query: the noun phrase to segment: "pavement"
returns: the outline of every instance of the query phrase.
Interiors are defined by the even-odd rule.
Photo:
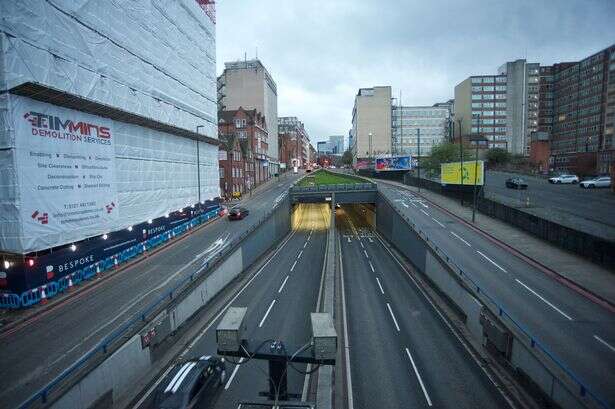
[[[274,203],[300,175],[286,175],[277,180],[272,180],[241,201],[242,205],[250,209],[250,214],[245,220],[230,222],[225,218],[219,219],[193,232],[156,253],[85,288],[74,295],[54,303],[53,308],[35,308],[35,313],[17,325],[4,329],[0,336],[0,377],[4,380],[0,395],[1,406],[14,407],[37,391],[92,348],[107,335],[127,321],[135,314],[185,277],[200,269],[209,258],[253,225],[271,208]]]
[[[247,327],[246,335],[249,339],[268,340],[274,339],[283,341],[286,345],[299,347],[310,341],[311,335],[310,313],[316,311],[323,275],[328,219],[330,210],[326,204],[298,205],[295,226],[290,238],[272,255],[256,276],[230,305],[234,307],[247,307],[246,323]],[[259,396],[259,392],[268,390],[268,365],[266,361],[251,360],[238,365],[232,363],[227,361],[227,382],[212,402],[202,403],[202,408],[237,408],[239,400],[252,401],[265,399]],[[190,344],[190,349],[181,353],[184,358],[215,354],[217,349],[215,331],[221,317],[207,326]],[[305,365],[295,365],[296,368],[288,367],[288,393],[303,394],[306,376],[298,371],[306,371]],[[139,408],[150,407],[153,395],[145,398]]]
[[[381,192],[398,207],[400,212],[414,222],[419,229],[456,264],[479,284],[482,292],[487,293],[506,309],[510,317],[523,325],[534,338],[549,349],[552,355],[576,374],[578,378],[588,386],[592,393],[604,399],[611,407],[615,407],[615,314],[613,310],[580,293],[578,289],[563,283],[546,274],[540,267],[516,255],[496,242],[430,201],[433,196],[428,193],[418,195],[414,190],[389,182],[376,181]],[[544,262],[551,250],[547,247],[539,247],[537,260]],[[606,285],[612,285],[613,275],[604,277]],[[479,215],[481,222],[486,223],[485,216]]]
[[[425,408],[500,408],[509,407],[507,401],[452,333],[433,306],[420,292],[407,273],[379,240],[372,227],[353,206],[342,206],[337,212],[336,221],[341,237],[341,271],[347,309],[349,357],[351,372],[351,395],[354,408],[388,408],[392,407]]]
[[[593,189],[581,189],[578,184],[549,184],[547,179],[535,176],[527,176],[497,171],[488,171],[485,178],[485,197],[489,198],[514,207],[518,207],[529,213],[596,236],[615,241],[615,194],[609,188]],[[528,190],[506,189],[505,180],[510,177],[520,177],[528,183]]]

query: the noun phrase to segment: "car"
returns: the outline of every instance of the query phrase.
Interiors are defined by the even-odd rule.
[[[209,356],[202,356],[176,364],[158,385],[154,398],[154,409],[186,409],[210,404],[218,397],[218,390],[224,383],[226,379],[226,367],[224,358]]]
[[[574,184],[579,183],[579,179],[578,176],[570,174],[563,174],[558,176],[552,177],[548,179],[549,183],[556,184]]]
[[[600,176],[602,177],[598,177],[580,182],[580,187],[588,189],[591,188],[596,188],[607,187],[607,188],[611,186],[611,177],[609,176]]]
[[[248,215],[249,215],[249,210],[245,208],[241,207],[234,207],[229,211],[228,216],[229,220],[240,220],[244,218]]]
[[[507,188],[518,189],[527,189],[528,187],[527,183],[522,178],[516,177],[511,177],[513,178],[508,178],[505,183],[505,184]]]

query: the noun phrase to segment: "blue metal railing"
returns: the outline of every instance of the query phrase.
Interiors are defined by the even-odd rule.
[[[524,335],[529,339],[531,348],[536,348],[546,355],[550,360],[576,383],[579,389],[579,395],[582,397],[589,396],[605,409],[612,409],[610,405],[601,397],[592,391],[583,380],[566,365],[548,348],[521,323],[516,320],[509,314],[507,309],[490,294],[484,290],[472,276],[466,272],[458,265],[440,248],[434,245],[422,231],[416,227],[416,225],[410,221],[408,217],[403,215],[400,209],[393,204],[388,197],[381,195],[389,206],[397,211],[400,217],[407,221],[418,234],[425,239],[426,243],[438,254],[445,257],[447,263],[459,271],[459,275],[472,284],[479,295],[489,301],[497,309],[499,317],[505,317]]]

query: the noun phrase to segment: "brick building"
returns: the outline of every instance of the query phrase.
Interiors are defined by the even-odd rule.
[[[218,133],[221,144],[219,153],[220,183],[222,194],[228,196],[235,192],[245,193],[270,178],[268,170],[268,135],[265,117],[255,109],[249,110],[240,107],[236,110],[224,110],[218,112]]]
[[[280,163],[285,163],[288,169],[294,166],[301,167],[306,167],[310,161],[310,141],[309,136],[302,122],[296,117],[280,117],[278,120],[279,144],[284,145],[279,147],[279,153]]]

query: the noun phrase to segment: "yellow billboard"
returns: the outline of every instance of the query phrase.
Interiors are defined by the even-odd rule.
[[[474,185],[476,176],[476,185],[484,185],[484,161],[463,161],[463,185]],[[462,171],[460,162],[454,162],[450,163],[441,163],[441,184],[462,184]]]

